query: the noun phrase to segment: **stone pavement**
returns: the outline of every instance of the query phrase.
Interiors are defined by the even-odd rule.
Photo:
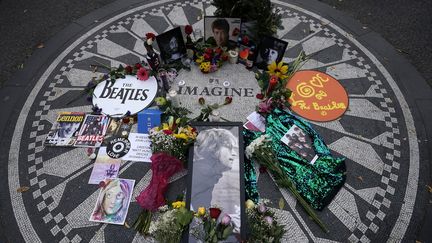
[[[377,34],[363,28],[354,21],[333,9],[314,0],[296,1],[273,1],[283,15],[284,29],[277,35],[289,43],[285,58],[288,62],[302,50],[309,54],[315,54],[303,68],[323,71],[339,79],[349,94],[349,110],[340,120],[313,124],[335,154],[347,157],[347,182],[330,205],[319,214],[331,231],[325,235],[308,218],[289,193],[276,187],[267,174],[260,175],[258,184],[262,195],[276,202],[283,197],[287,207],[275,211],[288,230],[284,241],[349,241],[354,242],[413,241],[426,235],[431,218],[431,198],[427,187],[430,183],[430,158],[432,130],[428,122],[432,117],[432,91],[413,67],[396,53],[394,49]],[[144,3],[139,1],[129,0],[114,2],[76,21],[45,44],[48,48],[37,51],[30,59],[25,69],[11,80],[16,86],[8,86],[0,91],[2,115],[0,119],[1,143],[1,161],[7,161],[7,169],[1,170],[1,224],[7,241],[14,242],[80,242],[132,242],[148,241],[126,227],[93,223],[87,221],[97,196],[97,186],[86,184],[93,166],[82,148],[44,148],[42,143],[54,120],[57,112],[65,110],[90,111],[90,105],[83,99],[66,106],[67,102],[78,94],[94,74],[89,66],[97,61],[113,66],[123,63],[135,63],[145,56],[142,38],[146,32],[161,33],[175,26],[190,24],[196,29],[203,28],[202,14],[211,15],[214,10],[209,1],[157,1]],[[150,181],[149,164],[128,162],[122,164],[120,177],[136,179],[135,196]],[[185,186],[184,174],[180,174],[171,183],[170,192],[181,192]],[[126,222],[131,226],[139,211],[138,204],[132,202]],[[30,186],[29,191],[20,194],[15,190],[22,186]],[[234,102],[233,109],[238,108],[242,102]]]

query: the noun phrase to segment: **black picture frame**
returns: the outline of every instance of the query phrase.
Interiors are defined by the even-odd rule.
[[[276,38],[271,36],[263,36],[258,47],[257,52],[255,56],[255,62],[254,62],[257,67],[261,69],[266,69],[269,64],[273,61],[280,62],[282,59],[288,45],[288,42]],[[275,56],[276,54],[277,52],[277,56]]]
[[[219,26],[224,26],[228,23],[228,32],[227,41],[225,44],[221,45],[221,47],[225,47],[232,48],[236,46],[237,41],[238,37],[241,33],[241,22],[242,24],[241,18],[228,18],[212,16],[205,16],[204,19],[204,40],[208,43],[217,46],[217,42],[214,37],[214,34],[212,26],[213,26],[213,22],[217,21],[220,22],[216,25]]]
[[[159,48],[162,60],[166,63],[171,63],[182,58],[186,53],[186,48],[183,37],[180,27],[175,28],[156,36],[156,40]]]
[[[197,142],[189,149],[187,190],[186,199],[186,207],[195,211],[200,207],[204,207],[208,208],[216,204],[223,208],[220,218],[222,218],[224,213],[231,214],[237,205],[240,209],[240,234],[236,235],[246,240],[245,194],[244,183],[244,148],[242,131],[243,127],[241,122],[196,122],[191,124],[198,132]],[[209,155],[215,155],[221,152],[226,152],[228,148],[228,143],[234,141],[236,142],[231,147],[231,151],[236,155],[234,159],[228,158],[231,162],[231,168],[221,172],[220,168],[224,168],[226,160],[226,153],[224,153],[224,162],[220,161]],[[183,236],[183,242],[196,242],[195,237],[189,234],[191,228],[188,228]],[[216,166],[214,162],[220,162],[221,166]],[[237,239],[232,234],[231,240]],[[217,194],[217,197],[213,197],[212,193]],[[210,195],[210,200],[204,199]],[[236,217],[239,212],[234,212]],[[213,161],[213,166],[209,167],[212,163]]]

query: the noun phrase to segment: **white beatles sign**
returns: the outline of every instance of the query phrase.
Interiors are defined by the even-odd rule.
[[[102,109],[102,113],[114,117],[120,117],[124,115],[129,111],[131,115],[135,114],[142,110],[150,105],[156,96],[158,87],[155,77],[151,76],[145,81],[138,80],[135,76],[128,75],[123,79],[117,79],[114,83],[109,80],[104,81],[98,84],[94,91],[93,101],[93,105]]]

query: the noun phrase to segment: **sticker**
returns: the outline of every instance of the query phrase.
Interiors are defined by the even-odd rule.
[[[112,158],[117,159],[122,157],[128,153],[131,147],[131,145],[130,141],[126,138],[118,137],[119,138],[114,138],[114,139],[110,141],[107,147],[107,155]]]

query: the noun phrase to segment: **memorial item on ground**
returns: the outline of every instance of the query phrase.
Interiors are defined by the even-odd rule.
[[[149,77],[147,73],[144,81],[139,80],[131,75],[125,75],[125,77],[118,79],[114,82],[107,80],[100,82],[95,88],[93,94],[93,105],[96,107],[101,108],[103,113],[112,117],[121,117],[133,115],[144,109],[150,105],[157,94],[158,86],[156,79],[153,75]],[[138,79],[140,74],[138,73]]]
[[[289,100],[292,110],[299,115],[309,120],[323,122],[335,120],[343,115],[348,108],[349,99],[346,91],[342,85],[334,78],[328,74],[313,70],[303,70],[297,72],[285,86],[293,91]]]
[[[240,33],[241,23],[241,18],[226,18],[222,17],[204,16],[204,38],[207,43],[214,46],[219,47],[234,47],[237,41],[237,38]]]
[[[216,48],[208,47],[204,47],[206,48],[201,48],[197,49],[196,57],[195,62],[199,67],[202,73],[211,73],[216,71],[222,66],[224,62],[228,60],[228,54],[225,50],[227,49],[218,47]]]
[[[190,223],[194,217],[194,212],[186,209],[184,201],[176,201],[174,202],[163,206],[158,209],[157,219],[151,222],[149,229],[149,234],[155,238],[157,242],[172,243],[176,243],[181,241],[182,235],[184,231]]]
[[[258,68],[262,69],[266,69],[268,65],[269,65],[273,62],[277,63],[281,62],[288,44],[287,42],[273,37],[271,36],[264,36],[260,41],[258,48],[257,55],[255,55],[256,59],[255,60],[255,64]]]
[[[220,17],[237,18],[241,18],[243,22],[249,22],[250,26],[248,29],[248,33],[254,40],[258,41],[260,37],[266,35],[271,36],[275,35],[278,29],[283,29],[281,18],[281,14],[279,14],[279,10],[273,6],[270,0],[213,0],[212,5],[216,7],[215,16]]]
[[[128,139],[129,140],[131,144],[130,148],[126,154],[122,157],[122,160],[130,161],[147,162],[151,162],[150,158],[151,158],[152,153],[151,146],[151,141],[148,134],[134,133],[130,133]]]
[[[248,159],[253,160],[266,167],[268,171],[272,174],[278,186],[285,188],[290,190],[293,195],[308,214],[326,233],[328,231],[326,227],[322,221],[318,217],[312,208],[303,198],[297,190],[291,179],[287,176],[279,162],[272,147],[268,143],[271,141],[268,135],[264,134],[252,141],[246,148],[245,152]]]
[[[110,157],[107,153],[106,147],[100,147],[92,170],[88,184],[98,184],[105,179],[112,179],[117,178],[121,162],[121,160]]]
[[[158,127],[153,128],[150,132],[150,138],[152,141],[152,154],[151,158],[152,176],[150,183],[139,195],[136,199],[138,203],[143,209],[138,218],[134,224],[135,229],[142,234],[148,234],[152,213],[156,211],[159,207],[165,204],[164,194],[167,188],[169,178],[183,169],[187,159],[187,153],[188,149],[194,142],[197,134],[195,129],[188,125],[182,125],[182,118],[169,117],[167,122]]]
[[[287,232],[284,228],[284,225],[280,225],[277,220],[274,213],[271,209],[267,207],[268,200],[261,200],[257,205],[251,200],[246,200],[246,213],[248,224],[250,234],[247,240],[252,243],[269,242],[280,243],[284,234]]]
[[[195,223],[191,229],[189,239],[189,243],[194,242],[204,242],[208,243],[227,242],[233,242],[232,240],[236,241],[233,235],[232,237],[234,227],[233,226],[233,222],[231,216],[227,214],[222,214],[222,209],[216,206],[208,208],[204,207],[199,207],[195,216],[193,224]]]
[[[145,47],[147,52],[146,57],[147,62],[153,71],[159,70],[158,69],[160,65],[160,60],[158,55],[154,50],[153,46],[152,45],[156,38],[155,34],[151,33],[146,33],[146,40],[144,43],[144,47]]]
[[[182,34],[180,27],[175,28],[161,34],[157,35],[156,38],[158,44],[162,59],[166,63],[172,63],[177,60],[181,59],[186,53],[186,46],[185,46]]]
[[[334,157],[320,136],[312,127],[309,123],[301,118],[294,115],[289,110],[275,109],[266,116],[266,133],[254,132],[247,130],[244,131],[244,139],[247,146],[254,140],[265,133],[270,141],[265,143],[269,150],[277,151],[276,158],[279,166],[284,175],[290,179],[297,190],[305,201],[314,209],[321,210],[332,200],[344,183],[346,177],[345,158]],[[313,163],[285,144],[280,140],[294,125],[301,129],[304,134],[310,138],[313,151],[318,157]],[[246,187],[247,198],[257,201],[259,197],[258,190],[255,179],[255,172],[253,166],[253,162],[259,162],[254,159],[253,160],[245,159]]]
[[[234,234],[241,238],[245,237],[244,218],[244,211],[243,166],[243,155],[242,124],[233,122],[204,122],[200,123],[192,123],[199,133],[194,144],[189,153],[190,157],[188,167],[189,184],[186,201],[188,209],[196,210],[200,207],[210,208],[214,205],[219,205],[221,213],[220,221],[226,216],[231,220],[224,225],[227,227],[232,227]],[[217,229],[218,227],[215,221],[208,224],[204,222],[202,226],[209,231],[206,227]],[[200,221],[192,221],[191,228],[199,227]],[[206,242],[218,242],[213,240],[213,235],[210,234],[205,237],[212,239]],[[235,236],[230,236],[227,241],[235,241]],[[190,236],[188,241],[195,242],[194,237]],[[214,219],[218,220],[218,216]]]
[[[257,47],[255,43],[248,35],[243,34],[238,37],[238,42],[237,42],[239,54],[239,58],[238,62],[246,66],[246,68],[250,69],[253,67],[257,49]]]
[[[44,143],[45,146],[73,146],[76,140],[78,135],[79,129],[85,117],[85,113],[79,112],[59,112],[58,116],[49,133],[48,134],[46,139]]]
[[[138,133],[144,133],[148,134],[151,129],[160,125],[161,123],[161,116],[162,112],[159,109],[155,108],[147,108],[138,113]]]
[[[119,179],[109,179],[105,180],[100,183],[100,192],[96,204],[90,217],[90,221],[113,224],[124,225],[127,214],[132,194],[135,181],[128,179]]]
[[[104,136],[108,127],[110,120],[109,116],[101,115],[93,115],[87,114],[82,124],[76,140],[74,146],[81,147],[100,147],[104,139]]]
[[[318,157],[315,153],[312,147],[312,142],[309,136],[306,136],[304,132],[297,126],[293,125],[284,135],[281,139],[281,141],[291,148],[292,150],[296,152],[302,157],[306,159],[309,163],[314,164]]]
[[[226,96],[228,97],[225,97],[224,103],[220,104],[215,103],[211,104],[206,104],[205,98],[201,97],[198,100],[198,102],[202,108],[200,114],[196,117],[190,120],[193,121],[201,121],[205,122],[212,121],[218,121],[222,120],[224,121],[228,121],[219,114],[216,110],[221,107],[232,103],[232,97],[230,96]]]
[[[278,63],[274,62],[267,66],[267,71],[259,72],[261,71],[256,72],[256,78],[259,85],[261,89],[261,93],[256,95],[257,99],[262,99],[257,108],[258,112],[263,115],[270,113],[273,109],[278,108],[284,109],[290,106],[288,100],[291,95],[291,91],[287,87],[287,83],[290,79],[301,67],[308,58],[302,51],[293,62],[289,65],[283,62]]]
[[[133,124],[134,123],[132,117],[131,119],[130,117],[128,122],[124,122],[122,118],[122,120],[111,119],[105,135],[104,140],[102,145],[105,146],[113,139],[119,137],[128,138],[131,129]]]

